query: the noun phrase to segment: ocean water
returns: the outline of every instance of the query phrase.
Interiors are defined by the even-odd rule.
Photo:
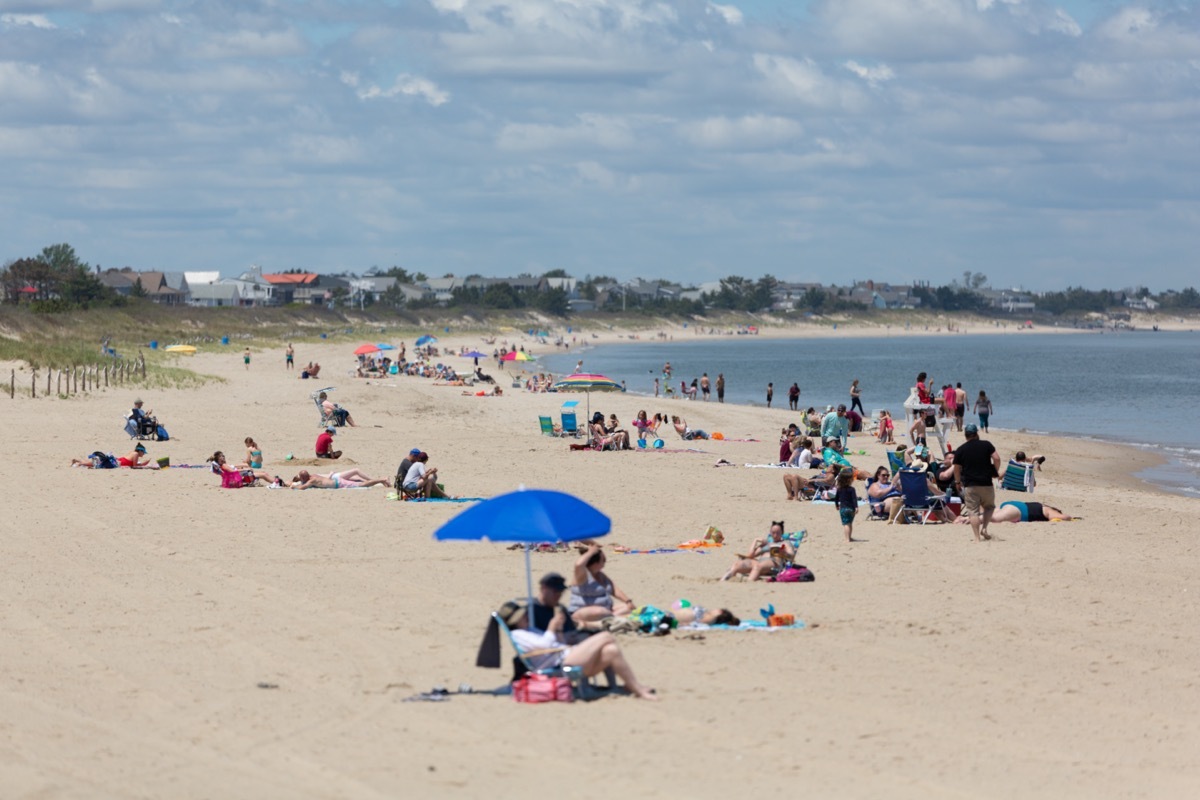
[[[961,382],[972,406],[981,388],[993,402],[993,428],[1078,436],[1137,445],[1168,457],[1169,463],[1139,476],[1177,492],[1200,496],[1200,428],[1195,421],[1200,405],[1200,332],[1138,332],[1067,334],[954,335],[786,340],[745,336],[608,345],[543,355],[538,366],[559,375],[570,373],[581,356],[586,369],[625,382],[629,392],[650,395],[666,361],[672,363],[674,388],[707,372],[713,383],[720,372],[726,377],[726,403],[764,405],[767,382],[774,382],[774,406],[787,410],[787,390],[794,381],[801,386],[800,408],[849,402],[850,381],[859,378],[865,410],[886,408],[903,421],[903,405],[918,372],[927,371],[934,386]],[[976,421],[968,406],[967,421]]]

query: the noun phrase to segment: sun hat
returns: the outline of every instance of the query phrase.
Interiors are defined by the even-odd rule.
[[[336,435],[336,431],[334,427],[330,426],[325,429],[328,434],[332,435]]]
[[[507,625],[511,626],[517,619],[525,613],[525,606],[517,601],[508,601],[502,605],[497,612],[497,616]]]
[[[135,446],[135,451],[145,453],[146,449],[144,445],[139,443]]]

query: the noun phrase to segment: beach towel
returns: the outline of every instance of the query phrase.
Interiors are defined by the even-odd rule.
[[[416,498],[408,498],[406,502],[455,503],[481,502],[486,498],[478,497],[452,498],[426,498],[418,497]],[[393,490],[386,495],[386,499],[391,500],[401,500],[401,495]],[[368,488],[366,487],[353,487],[356,488]]]
[[[792,625],[778,625],[772,626],[768,624],[767,620],[746,620],[735,626],[725,624],[717,625],[708,625],[701,623],[692,623],[679,626],[679,630],[761,631],[766,632],[805,628],[806,624],[800,620],[796,620]]]

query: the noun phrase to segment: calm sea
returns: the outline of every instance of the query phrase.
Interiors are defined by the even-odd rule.
[[[903,420],[903,404],[919,370],[928,372],[934,386],[961,382],[972,404],[982,388],[993,402],[992,426],[1003,429],[1089,437],[1138,445],[1169,457],[1170,463],[1140,476],[1178,492],[1200,496],[1200,429],[1195,416],[1200,407],[1200,333],[1140,331],[1096,334],[936,335],[929,336],[784,340],[748,336],[601,346],[541,357],[539,366],[560,375],[571,372],[582,355],[585,369],[625,381],[629,392],[650,395],[666,361],[672,364],[674,389],[706,372],[713,381],[724,372],[727,402],[764,406],[767,382],[774,382],[774,406],[787,408],[787,390],[794,381],[801,386],[801,407],[848,403],[850,380],[859,379],[865,410],[886,408]]]

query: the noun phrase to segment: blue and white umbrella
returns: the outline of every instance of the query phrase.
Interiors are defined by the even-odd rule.
[[[572,495],[552,490],[522,489],[498,496],[475,505],[451,519],[433,534],[438,541],[460,540],[522,543],[524,547],[529,609],[533,604],[532,574],[530,560],[531,547],[544,542],[569,542],[595,538],[605,535],[611,531],[611,519],[586,502]]]

